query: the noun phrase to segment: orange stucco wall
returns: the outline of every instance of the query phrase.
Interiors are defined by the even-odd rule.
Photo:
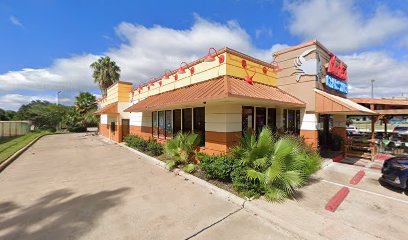
[[[143,138],[147,140],[151,137],[152,137],[152,129],[151,127],[141,126],[130,126],[130,134],[135,135],[136,135]]]
[[[121,142],[122,140],[121,125],[115,125],[116,129],[116,131],[114,132],[111,131],[110,126],[109,124],[99,124],[99,134],[109,139],[117,142]]]
[[[343,141],[342,146],[343,149],[344,145],[344,144],[347,138],[347,134],[346,127],[333,127],[332,131],[333,135],[337,135],[342,137]]]
[[[230,152],[229,148],[238,144],[242,134],[241,132],[222,132],[206,131],[205,140],[205,149],[202,150],[204,153],[212,155],[212,154],[217,155],[225,154],[226,153],[230,153]]]
[[[304,138],[306,144],[307,144],[313,147],[311,148],[317,149],[319,146],[318,135],[318,131],[316,130],[301,130],[300,132],[300,136]]]

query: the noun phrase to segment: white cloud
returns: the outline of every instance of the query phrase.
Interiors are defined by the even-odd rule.
[[[370,97],[371,93],[371,80],[375,79],[374,88],[374,93],[375,97],[385,97],[400,96],[402,92],[406,97],[408,94],[408,68],[402,67],[408,65],[408,60],[397,60],[393,58],[388,54],[384,52],[364,52],[364,53],[345,56],[340,56],[342,60],[346,62],[348,66],[349,78],[349,82],[351,86],[349,97]]]
[[[17,71],[11,71],[4,74],[0,75],[0,92],[7,92],[15,90],[46,91],[69,90],[73,91],[76,90],[91,90],[95,89],[95,85],[92,81],[91,76],[92,72],[89,66],[91,62],[96,60],[98,56],[87,54],[89,55],[74,56],[70,58],[59,59],[55,60],[51,67],[42,69],[34,69],[28,68]]]
[[[24,26],[18,18],[14,16],[10,16],[9,19],[11,23],[19,27],[24,27]]]
[[[250,37],[244,29],[235,21],[230,21],[225,24],[211,22],[196,16],[196,21],[190,29],[180,30],[156,26],[150,28],[125,22],[119,24],[116,28],[116,33],[123,41],[121,45],[116,48],[108,49],[105,54],[110,56],[121,68],[121,80],[137,83],[161,76],[166,68],[175,69],[183,61],[189,62],[206,55],[209,47],[222,48],[227,46],[267,61],[271,61],[271,52],[286,47],[285,43],[273,45],[269,50],[259,49],[253,46]],[[59,90],[68,91],[88,91],[98,89],[92,78],[92,72],[89,65],[100,56],[90,54],[86,54],[55,60],[51,67],[40,69],[23,69],[19,71],[11,71],[0,75],[0,92],[8,92],[18,90],[43,91],[55,91]]]
[[[270,49],[260,49],[254,46],[251,38],[245,30],[235,21],[230,21],[224,24],[208,21],[197,16],[191,29],[180,30],[158,26],[154,26],[150,28],[125,22],[119,24],[116,28],[116,32],[123,41],[119,46],[107,50],[103,55],[109,55],[122,69],[121,80],[132,82],[136,85],[153,77],[159,77],[167,68],[176,69],[181,61],[189,62],[206,55],[208,48],[213,47],[218,49],[227,46],[265,61],[272,61],[271,53],[289,47],[285,44],[273,44]],[[51,92],[62,90],[65,94],[67,101],[60,103],[73,103],[68,100],[79,91],[98,91],[97,85],[93,82],[92,73],[89,65],[100,56],[89,53],[66,58],[56,59],[50,67],[39,69],[26,68],[19,71],[11,71],[0,75],[0,104],[0,108],[17,109],[21,104],[29,102],[33,99],[47,99],[55,102],[55,96],[49,96]],[[408,74],[407,70],[397,67],[408,65],[407,61],[399,62],[387,54],[380,52],[369,52],[341,57],[348,65],[351,85],[351,95],[356,96],[360,95],[364,96],[369,93],[369,81],[373,78],[377,80],[376,85],[378,96],[384,96],[399,95],[397,86],[407,87],[406,81],[402,82]],[[36,96],[23,96],[14,92],[28,91]]]
[[[255,34],[256,39],[258,39],[262,37],[271,38],[272,36],[272,29],[264,27],[263,27],[259,29],[256,29]]]
[[[19,94],[7,94],[3,96],[0,96],[0,108],[10,110],[18,110],[18,109],[21,105],[26,104],[34,100],[43,100],[48,101],[54,103],[56,103],[56,96],[51,96],[47,95],[41,96],[27,96]],[[60,96],[59,101],[60,104],[69,105],[73,103],[72,99],[65,97],[61,97]]]
[[[363,16],[355,5],[355,1],[351,0],[312,0],[308,1],[291,1],[286,4],[286,8],[292,15],[292,20],[289,26],[290,32],[294,35],[302,37],[305,40],[317,39],[321,41],[331,50],[345,53],[370,47],[379,45],[383,43],[388,39],[392,39],[401,35],[408,35],[408,18],[400,12],[396,11],[391,11],[383,6],[379,6],[373,16],[369,17]]]

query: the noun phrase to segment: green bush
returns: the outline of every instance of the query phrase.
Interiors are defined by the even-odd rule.
[[[156,156],[163,154],[164,150],[164,148],[162,144],[158,143],[155,139],[151,138],[148,140],[146,140],[138,136],[134,135],[129,135],[124,138],[124,142],[125,142],[127,146],[131,147],[143,152],[147,152],[149,155]]]
[[[87,130],[88,129],[84,126],[74,126],[76,127],[72,127],[68,128],[68,131],[71,132],[77,133],[82,132],[86,132]]]
[[[148,141],[147,150],[150,154],[148,155],[157,156],[162,155],[164,150],[164,148],[162,144],[155,141]]]
[[[202,155],[201,156],[201,162],[200,166],[204,173],[207,178],[211,179],[215,179],[223,181],[230,181],[231,179],[230,175],[234,168],[235,160],[232,156],[212,156],[204,154]]]
[[[182,170],[185,172],[190,174],[196,171],[197,167],[197,165],[195,164],[190,163],[190,164],[185,165]]]
[[[235,164],[230,176],[232,181],[233,188],[240,193],[240,194],[249,198],[257,198],[265,193],[264,189],[260,183],[256,181],[250,180],[247,176],[247,174],[248,168],[244,166],[239,164]]]
[[[185,133],[179,132],[175,137],[167,142],[165,146],[166,153],[173,159],[166,161],[167,168],[171,170],[181,164],[187,165],[187,164],[192,162],[194,163],[198,163],[197,158],[197,150],[199,146],[201,140],[199,135],[194,133]]]
[[[308,178],[320,168],[321,160],[319,155],[304,144],[301,139],[296,138],[292,136],[284,136],[277,139],[268,128],[264,128],[258,136],[251,134],[244,136],[241,140],[239,145],[231,150],[236,157],[240,160],[240,164],[244,169],[236,168],[238,172],[234,173],[233,184],[237,190],[242,192],[255,190],[255,192],[263,193],[268,201],[281,202],[288,198],[294,197],[296,191],[307,182]],[[248,178],[256,186],[248,188],[246,186]],[[246,172],[245,176],[242,172]]]

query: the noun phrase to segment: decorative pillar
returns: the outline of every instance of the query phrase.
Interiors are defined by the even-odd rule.
[[[319,146],[318,135],[318,127],[317,129],[318,121],[318,114],[312,113],[304,113],[302,118],[300,132],[300,136],[304,138],[306,143],[312,146],[312,148],[317,149]]]

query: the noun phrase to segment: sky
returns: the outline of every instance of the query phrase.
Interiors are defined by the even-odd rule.
[[[70,105],[79,91],[89,91],[98,96],[100,92],[93,80],[89,64],[107,54],[121,67],[121,80],[138,84],[162,75],[165,69],[176,69],[181,61],[189,62],[206,55],[209,47],[220,48],[229,47],[258,58],[270,62],[272,52],[317,39],[348,65],[350,97],[370,97],[371,78],[375,80],[375,97],[408,96],[408,0],[381,1],[377,0],[211,0],[168,1],[78,0],[25,0],[0,0],[0,109],[17,110],[21,105],[37,99],[41,99],[56,102],[57,91],[62,91],[59,99],[61,104]]]

